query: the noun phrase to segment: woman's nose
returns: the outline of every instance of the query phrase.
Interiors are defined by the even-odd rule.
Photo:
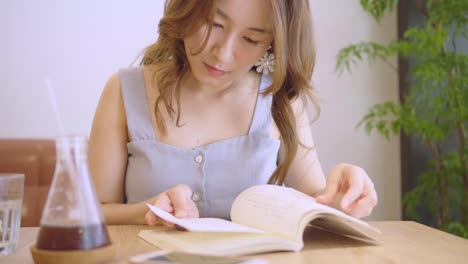
[[[223,36],[225,37],[220,37],[215,43],[212,50],[213,55],[221,62],[226,63],[226,62],[230,62],[234,57],[234,51],[235,47],[234,38],[229,36]]]

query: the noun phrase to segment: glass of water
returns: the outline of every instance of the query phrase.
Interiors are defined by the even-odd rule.
[[[0,256],[4,255],[8,255],[12,253],[16,250],[19,240],[21,217],[21,213],[24,184],[24,174],[4,173],[0,173]]]

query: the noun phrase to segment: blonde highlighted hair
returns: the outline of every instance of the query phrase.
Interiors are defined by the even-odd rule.
[[[284,150],[284,158],[270,178],[268,183],[283,184],[289,168],[300,144],[296,128],[296,119],[291,103],[299,98],[305,102],[311,101],[317,110],[320,110],[310,84],[315,62],[315,49],[313,45],[312,22],[308,0],[270,0],[272,9],[273,35],[273,42],[272,47],[275,54],[275,70],[272,76],[273,84],[264,93],[273,93],[273,101],[271,111],[274,120],[279,130]],[[157,41],[146,49],[141,62],[142,65],[157,64],[154,76],[159,95],[154,106],[157,125],[163,136],[167,133],[161,110],[163,106],[171,118],[176,119],[178,126],[180,117],[179,90],[179,84],[182,78],[188,74],[190,68],[185,51],[183,39],[197,31],[203,24],[212,22],[215,11],[215,0],[167,0],[165,4],[164,15],[158,24],[159,36]],[[210,31],[207,36],[199,51],[202,51],[209,37]]]

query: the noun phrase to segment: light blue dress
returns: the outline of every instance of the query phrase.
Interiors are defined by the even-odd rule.
[[[127,120],[128,128],[132,141],[127,144],[128,152],[128,161],[125,180],[125,191],[127,203],[136,203],[150,198],[178,184],[185,184],[191,187],[193,193],[192,198],[199,210],[200,217],[214,217],[230,219],[230,209],[235,198],[239,193],[251,186],[266,183],[276,168],[277,159],[280,141],[272,138],[270,134],[272,123],[271,109],[272,95],[258,95],[250,130],[247,135],[226,139],[192,149],[181,148],[160,142],[155,138],[151,118],[150,108],[147,99],[142,66],[120,70],[119,74]],[[263,76],[258,91],[262,91],[271,85],[271,79]]]

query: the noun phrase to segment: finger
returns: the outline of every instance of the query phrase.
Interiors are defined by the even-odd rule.
[[[183,211],[179,211],[176,216],[180,218],[197,218],[199,217],[199,213],[198,208],[195,203],[191,198],[192,197],[188,197],[185,204],[186,206],[184,210]]]
[[[356,217],[363,217],[367,216],[371,213],[373,208],[377,205],[377,194],[375,190],[374,186],[370,178],[366,178],[365,183],[365,189],[363,193],[356,202],[353,203],[345,210],[344,211],[349,214]]]
[[[370,215],[372,211],[373,207],[368,204],[369,203],[368,199],[362,199],[358,201],[349,206],[349,209],[345,210],[346,213],[354,217],[359,218],[365,217]]]
[[[376,191],[373,183],[368,176],[367,178],[366,176],[365,183],[365,193],[368,195],[365,197],[365,201],[362,201],[362,203],[372,208],[376,206],[378,202],[377,192]]]
[[[170,223],[166,221],[155,215],[152,211],[148,211],[146,215],[145,216],[146,223],[149,225],[159,225],[173,227],[173,224]]]
[[[178,185],[167,192],[168,195],[174,208],[174,216],[181,218],[193,218],[196,211],[198,214],[198,209],[195,210],[196,206],[191,198],[192,192],[190,188],[186,185]]]
[[[171,200],[167,192],[164,192],[157,196],[157,197],[153,203],[153,205],[167,212],[172,214],[174,212],[174,208],[171,202]]]
[[[342,199],[340,203],[341,208],[345,210],[353,203],[363,194],[364,190],[364,185],[365,177],[367,176],[363,170],[359,168],[355,167],[349,167],[343,170],[345,180],[347,180],[347,186],[349,186]]]
[[[145,216],[145,218],[146,224],[152,226],[157,224],[157,218],[155,214],[150,211],[148,211]]]
[[[152,203],[155,206],[169,213],[173,213],[174,210],[172,205],[170,204],[170,200],[166,193],[160,193],[162,194],[158,195]],[[148,211],[145,216],[145,220],[148,225],[163,225],[163,224],[160,218],[155,215],[151,210],[148,210]]]
[[[339,165],[333,169],[332,170],[327,178],[326,187],[324,193],[316,197],[317,202],[325,204],[328,204],[332,202],[335,198],[339,188],[340,179],[341,177],[342,169]]]
[[[188,202],[187,200],[188,205],[189,203],[189,208],[185,211],[186,213],[185,218],[197,218],[199,217],[199,213],[198,208],[195,203],[190,197]]]
[[[160,219],[162,225],[167,227],[174,228],[175,226],[175,224],[162,219]]]
[[[186,218],[197,218],[199,217],[199,213],[198,208],[194,201],[193,201],[191,196],[187,198],[188,200],[187,202],[188,208],[186,212]]]

